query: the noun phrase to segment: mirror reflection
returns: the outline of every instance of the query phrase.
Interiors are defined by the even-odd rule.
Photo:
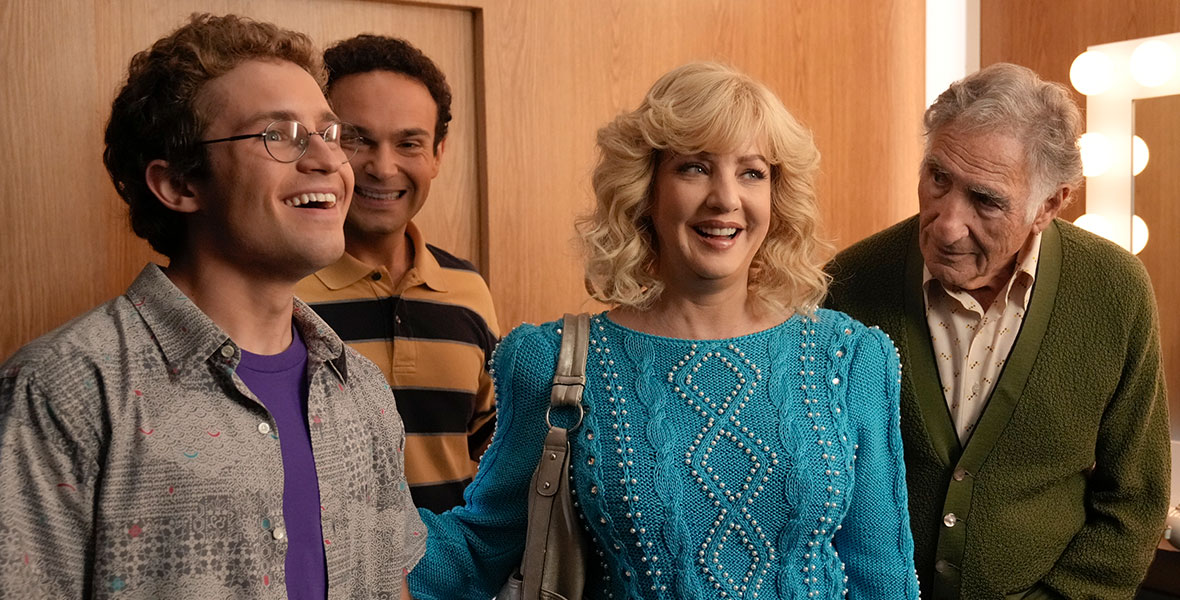
[[[1180,429],[1180,316],[1175,309],[1180,303],[1180,271],[1176,268],[1180,257],[1180,123],[1175,119],[1180,113],[1180,95],[1134,100],[1134,132],[1147,146],[1149,159],[1140,173],[1134,176],[1133,211],[1146,227],[1132,229],[1132,247],[1146,242],[1138,255],[1147,269],[1157,296],[1164,368],[1169,392],[1173,438]],[[1138,154],[1133,162],[1142,162],[1142,156]]]

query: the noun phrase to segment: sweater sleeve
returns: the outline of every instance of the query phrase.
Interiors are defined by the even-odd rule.
[[[539,327],[525,324],[517,328],[504,338],[494,353],[492,366],[498,417],[492,441],[481,462],[477,476],[464,492],[465,505],[437,515],[426,510],[419,510],[428,530],[426,555],[410,573],[409,582],[413,597],[418,600],[488,599],[497,592],[522,559],[527,518],[528,485],[541,452],[546,431],[545,412],[549,403],[549,389],[555,366],[559,338],[554,323]]]
[[[1095,449],[1095,461],[1085,496],[1087,518],[1085,524],[1034,590],[1042,590],[1043,597],[1131,598],[1145,575],[1161,535],[1168,502],[1169,482],[1168,411],[1161,359],[1158,319],[1151,289],[1143,273],[1140,290],[1127,290],[1126,298],[1143,298],[1143,303],[1132,303],[1138,310],[1128,315],[1121,377],[1101,419]]]
[[[909,523],[907,495],[900,429],[900,365],[896,349],[886,335],[878,329],[868,329],[861,338],[850,365],[847,408],[856,436],[853,490],[848,511],[833,541],[845,567],[849,600],[867,600],[879,598],[918,599],[918,587],[913,558],[913,542]]]

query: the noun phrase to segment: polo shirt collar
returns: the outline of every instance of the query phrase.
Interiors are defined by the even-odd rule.
[[[418,277],[424,285],[437,292],[447,292],[445,275],[441,266],[427,245],[421,233],[413,222],[407,224],[407,233],[414,245],[414,263],[412,271],[416,271]]]
[[[329,289],[335,291],[345,288],[370,275],[375,270],[346,252],[341,258],[333,264],[316,272],[314,276]]]
[[[446,281],[442,268],[428,247],[420,231],[412,221],[407,224],[406,234],[410,239],[414,249],[413,264],[405,276],[410,278],[406,287],[422,284],[437,292],[447,292]],[[315,273],[315,277],[330,290],[337,291],[354,284],[379,270],[365,263],[346,252],[337,262]]]

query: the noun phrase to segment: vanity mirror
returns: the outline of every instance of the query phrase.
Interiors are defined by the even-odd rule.
[[[1163,365],[1170,398],[1173,457],[1173,505],[1180,501],[1180,395],[1180,281],[1180,137],[1180,33],[1091,46],[1073,62],[1069,75],[1076,89],[1086,95],[1086,131],[1082,146],[1086,175],[1086,212],[1077,223],[1136,252],[1150,274],[1159,306]],[[1141,141],[1136,151],[1135,137]]]
[[[1166,384],[1171,398],[1172,439],[1180,439],[1180,340],[1180,284],[1180,272],[1176,269],[1180,256],[1180,95],[1134,99],[1134,133],[1144,141],[1150,157],[1145,168],[1137,175],[1133,175],[1131,205],[1134,214],[1147,224],[1149,233],[1144,240],[1141,232],[1132,231],[1131,243],[1134,248],[1146,241],[1138,255],[1149,272],[1157,298]]]
[[[1069,76],[1076,89],[1086,95],[1086,133],[1081,141],[1086,174],[1086,213],[1078,223],[1134,251],[1133,215],[1135,215],[1133,151],[1137,103],[1145,106],[1143,100],[1180,95],[1180,33],[1091,46],[1073,62]],[[1140,243],[1148,238],[1152,224],[1144,217],[1138,229]],[[1168,118],[1165,113],[1166,127],[1174,127],[1175,117]],[[1144,118],[1149,118],[1148,112],[1159,112],[1152,108],[1145,108]]]

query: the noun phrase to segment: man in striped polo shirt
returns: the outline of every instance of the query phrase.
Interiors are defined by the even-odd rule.
[[[486,366],[499,334],[490,293],[484,280],[471,264],[427,243],[410,219],[423,207],[442,159],[450,116],[451,92],[443,74],[427,56],[401,39],[363,34],[341,42],[325,51],[329,100],[342,120],[356,125],[363,139],[352,164],[356,177],[353,200],[345,223],[346,253],[339,261],[302,281],[296,291],[348,343],[379,366],[392,387],[406,430],[406,475],[415,504],[438,513],[463,503],[463,491],[475,474],[478,459],[490,441],[495,425],[493,387]]]

